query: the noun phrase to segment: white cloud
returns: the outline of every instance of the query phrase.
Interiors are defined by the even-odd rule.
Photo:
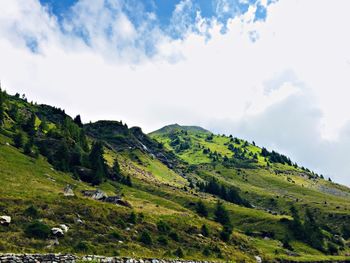
[[[344,153],[350,139],[348,134],[349,110],[348,102],[350,81],[350,34],[346,26],[350,24],[350,17],[346,14],[350,7],[350,2],[343,0],[331,5],[328,1],[319,0],[301,1],[295,0],[281,1],[268,6],[268,15],[265,22],[254,22],[255,6],[251,6],[248,12],[228,21],[226,33],[222,35],[222,25],[214,19],[207,21],[194,11],[197,23],[192,27],[187,27],[189,11],[174,13],[174,23],[187,32],[182,40],[173,40],[157,27],[153,13],[141,25],[135,26],[115,1],[106,1],[111,4],[106,8],[105,1],[94,1],[80,0],[64,23],[66,34],[62,33],[57,21],[35,0],[2,0],[0,6],[0,45],[0,77],[4,86],[11,92],[23,92],[35,100],[65,108],[71,114],[82,114],[84,120],[111,119],[122,119],[133,125],[140,125],[148,131],[173,122],[209,126],[220,132],[237,132],[240,136],[252,139],[290,154],[292,158],[325,174],[331,174],[340,181],[350,184],[347,167],[350,158]],[[38,53],[34,54],[25,46],[28,37],[38,42]],[[88,45],[76,36],[77,32],[87,35]],[[150,57],[146,54],[151,45],[156,54]],[[229,2],[222,1],[222,11]],[[189,8],[187,2],[183,0],[184,8]]]

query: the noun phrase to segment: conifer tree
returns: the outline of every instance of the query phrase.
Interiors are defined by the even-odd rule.
[[[216,206],[214,213],[215,217],[215,221],[222,224],[223,225],[229,225],[231,224],[230,219],[228,212],[221,201],[218,201],[216,205]]]
[[[103,154],[104,154],[102,142],[98,141],[93,144],[89,157],[90,164],[91,168],[94,172],[94,173],[91,179],[91,183],[95,185],[96,185],[100,184],[107,175],[107,166],[104,159]]]
[[[1,90],[1,86],[0,88],[0,127],[3,126],[5,119],[4,105],[5,101],[5,95],[3,91]]]
[[[207,217],[208,216],[208,212],[207,208],[204,203],[201,200],[197,202],[196,209],[197,214],[198,214],[203,217]]]

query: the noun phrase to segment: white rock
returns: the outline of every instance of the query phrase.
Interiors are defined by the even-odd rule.
[[[51,231],[53,235],[58,236],[64,236],[64,231],[60,228],[52,228]]]
[[[259,256],[255,256],[255,258],[257,263],[262,263],[262,258]]]
[[[67,225],[63,224],[61,224],[60,227],[64,232],[65,233],[67,233],[69,229],[69,227]]]
[[[11,217],[9,216],[1,216],[0,219],[0,224],[3,225],[9,225],[11,222]]]

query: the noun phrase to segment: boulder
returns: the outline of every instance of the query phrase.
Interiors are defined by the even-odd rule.
[[[69,227],[67,225],[63,224],[61,224],[60,227],[63,231],[65,233],[67,233],[69,229]]]
[[[104,200],[108,197],[107,194],[102,191],[98,189],[94,190],[84,190],[82,191],[83,195],[91,198],[97,200]]]
[[[0,224],[2,225],[6,225],[6,226],[10,224],[11,222],[11,217],[9,216],[1,216],[0,219]]]
[[[64,189],[64,196],[68,197],[72,196],[76,196],[75,195],[71,186],[69,185],[67,185]]]
[[[120,199],[116,202],[116,204],[130,208],[132,208],[131,204],[128,202],[124,200]]]
[[[259,256],[255,256],[255,258],[257,263],[262,263],[262,258]]]
[[[63,237],[64,235],[64,231],[60,228],[52,228],[51,231],[54,236],[59,237]]]

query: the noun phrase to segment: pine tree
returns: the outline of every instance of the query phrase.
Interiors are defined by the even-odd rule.
[[[80,128],[83,127],[82,120],[81,122],[81,117],[82,116],[78,115],[74,118],[74,123],[78,125]]]
[[[23,147],[24,143],[24,137],[23,132],[20,131],[16,133],[13,138],[14,144],[14,145],[16,148],[20,148]]]
[[[58,170],[65,171],[69,171],[69,163],[70,159],[68,146],[65,140],[63,140],[61,144],[55,154],[54,153],[55,166]]]
[[[117,159],[115,159],[112,169],[113,177],[117,180],[119,181],[121,178],[121,172],[119,163]]]
[[[210,235],[209,230],[207,226],[208,225],[203,224],[205,225],[202,225],[201,230],[201,234],[206,237],[208,237]]]
[[[304,231],[303,227],[299,214],[297,210],[293,205],[290,209],[293,219],[292,223],[291,221],[290,227],[293,232],[295,237],[300,240],[303,240],[305,236],[304,235]]]
[[[94,173],[91,179],[91,183],[95,185],[96,185],[100,184],[107,175],[107,166],[104,159],[103,154],[104,154],[103,147],[102,143],[98,141],[93,144],[89,157],[89,160],[91,168],[94,172]]]
[[[221,201],[218,201],[216,205],[216,206],[214,213],[215,217],[215,221],[222,224],[223,225],[229,225],[231,224],[230,219],[228,212]]]
[[[5,118],[4,106],[5,98],[4,92],[1,90],[1,86],[0,89],[0,127],[3,126]]]
[[[204,203],[201,200],[197,202],[196,206],[196,210],[197,214],[198,214],[203,217],[207,217],[208,216],[208,212],[207,208]]]

